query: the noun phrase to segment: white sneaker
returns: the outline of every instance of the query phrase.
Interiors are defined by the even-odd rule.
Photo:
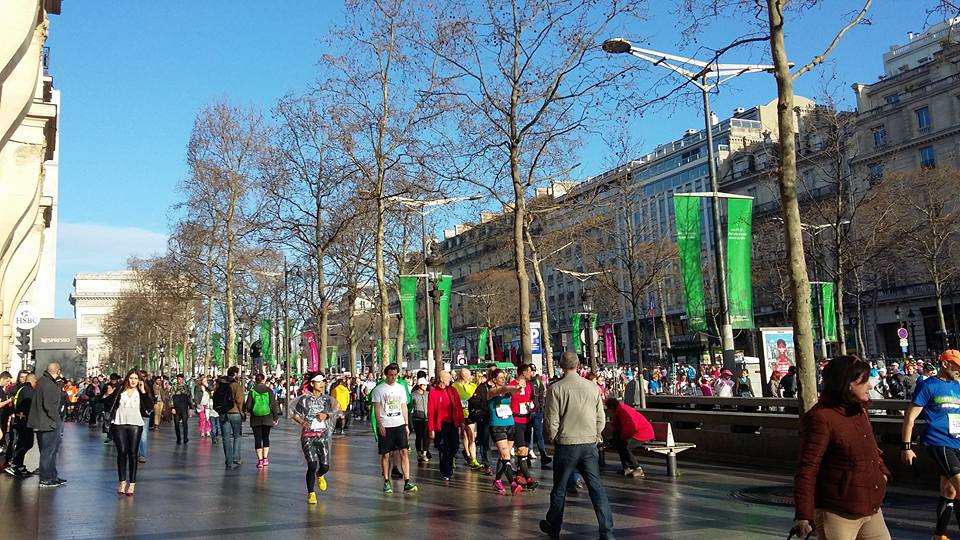
[[[536,454],[533,450],[530,450],[529,452],[529,456],[531,459],[532,460],[537,460],[538,458]]]

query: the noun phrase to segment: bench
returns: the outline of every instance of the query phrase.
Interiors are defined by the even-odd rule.
[[[645,450],[666,456],[667,466],[667,474],[670,478],[679,476],[677,468],[677,454],[690,449],[696,448],[696,445],[691,443],[677,443],[674,438],[671,424],[668,422],[651,422],[654,432],[655,439],[641,444],[641,447]]]

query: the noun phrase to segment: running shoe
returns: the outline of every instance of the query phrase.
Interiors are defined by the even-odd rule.
[[[492,476],[492,470],[488,465],[484,465],[483,468],[483,475],[490,476]]]
[[[512,482],[511,485],[511,491],[513,495],[517,495],[521,493],[522,492],[524,488],[516,482]]]
[[[392,485],[390,481],[384,481],[383,490],[384,494],[392,494],[394,491]]]
[[[526,487],[527,483],[526,479],[522,476],[520,474],[516,474],[513,483],[520,485],[522,487]]]
[[[263,461],[263,466],[265,467],[270,465],[269,460],[268,458],[264,458]]]
[[[493,484],[494,489],[498,491],[500,495],[504,495],[506,494],[506,490],[501,480],[496,480]]]
[[[17,470],[13,465],[9,465],[3,470],[12,476],[16,476],[17,472]]]
[[[404,487],[403,489],[404,493],[414,493],[418,491],[418,486],[414,484],[410,481],[409,480],[405,482]]]
[[[530,477],[526,479],[526,489],[530,490],[534,490],[539,486],[539,482],[537,482],[534,478]]]
[[[475,459],[469,464],[470,468],[474,470],[481,470],[485,467]]]
[[[444,476],[442,477],[442,481],[447,482],[448,482],[452,479],[450,477]]]
[[[314,492],[310,492],[309,494],[308,492],[307,503],[310,504],[317,504],[317,497],[315,493]]]
[[[261,459],[257,461],[256,468],[258,469],[262,469],[264,464],[262,459]]]
[[[321,492],[322,492],[326,491],[327,487],[327,482],[325,478],[325,476],[319,476],[318,479],[318,487]]]

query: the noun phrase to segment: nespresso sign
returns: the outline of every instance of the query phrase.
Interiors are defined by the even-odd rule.
[[[75,319],[41,319],[40,323],[33,329],[32,349],[37,350],[74,350],[77,346],[76,327],[76,323]]]

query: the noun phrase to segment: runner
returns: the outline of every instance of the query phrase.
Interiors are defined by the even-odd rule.
[[[302,427],[301,446],[308,466],[305,477],[308,494],[307,504],[317,504],[315,485],[319,483],[320,492],[328,489],[325,474],[329,471],[330,455],[330,422],[340,414],[339,403],[329,395],[324,393],[326,381],[321,373],[310,376],[310,392],[303,395],[295,404],[293,420]]]
[[[917,457],[912,446],[913,426],[919,415],[927,422],[919,443],[925,446],[940,472],[940,499],[937,506],[936,517],[935,539],[946,539],[946,531],[953,513],[960,524],[960,436],[960,350],[946,350],[939,357],[940,369],[936,376],[925,380],[917,388],[911,404],[905,413],[902,431],[903,448],[901,454],[902,461],[910,466]]]
[[[390,474],[391,457],[398,463],[404,482],[404,493],[412,493],[418,491],[418,487],[410,481],[409,464],[408,438],[410,430],[409,414],[407,404],[410,399],[409,389],[397,382],[400,367],[396,364],[390,364],[384,369],[385,381],[374,388],[371,392],[371,399],[378,438],[378,447],[381,458],[381,464],[384,483],[383,491],[388,494],[393,492]]]
[[[499,455],[493,487],[501,494],[506,494],[506,489],[502,480],[504,476],[511,480],[511,491],[515,495],[521,492],[523,488],[515,479],[520,475],[515,475],[511,462],[511,452],[513,448],[516,428],[511,403],[511,396],[520,391],[519,386],[506,386],[506,372],[501,369],[494,369],[490,374],[490,381],[492,385],[487,393],[487,397],[491,435],[496,445]]]
[[[466,463],[471,468],[475,470],[483,470],[483,465],[476,459],[477,424],[475,419],[471,418],[469,405],[469,401],[477,389],[477,384],[473,382],[473,377],[471,371],[467,368],[462,368],[459,372],[457,380],[452,386],[457,391],[463,411],[465,422],[463,429],[462,440]]]
[[[469,400],[468,404],[470,409],[469,413],[470,417],[476,421],[477,435],[477,455],[483,467],[483,474],[487,476],[492,476],[492,471],[489,465],[490,441],[490,416],[487,399],[487,395],[492,385],[488,375],[481,375],[477,388],[473,395]]]
[[[514,431],[514,442],[516,449],[516,456],[519,472],[514,479],[516,483],[530,490],[536,489],[539,484],[530,474],[531,459],[529,455],[529,447],[526,435],[529,418],[533,411],[535,404],[532,400],[533,394],[533,386],[530,382],[534,375],[534,368],[532,364],[524,364],[519,369],[517,377],[508,384],[519,389],[511,397],[511,407],[516,427]]]

